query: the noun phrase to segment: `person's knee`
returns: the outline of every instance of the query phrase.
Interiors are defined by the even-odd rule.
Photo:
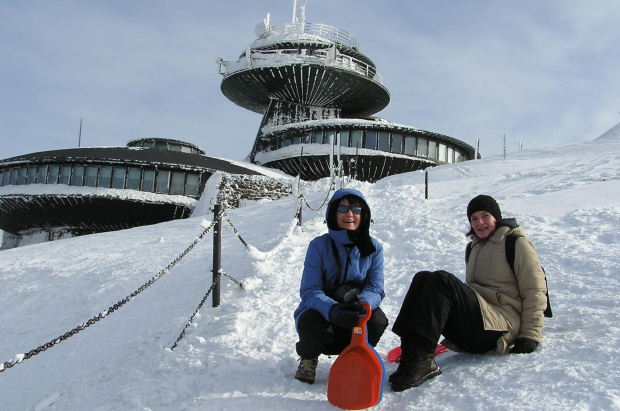
[[[302,314],[298,320],[297,327],[300,333],[311,332],[317,331],[326,327],[327,327],[328,323],[318,311],[311,309],[306,311]]]
[[[445,285],[449,284],[452,280],[453,274],[443,270],[438,270],[433,272],[431,277],[433,281],[439,284]]]

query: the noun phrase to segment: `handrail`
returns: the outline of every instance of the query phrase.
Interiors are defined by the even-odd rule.
[[[303,24],[295,23],[288,23],[269,27],[268,35],[296,36],[302,34],[306,34],[315,35],[354,49],[358,51],[360,50],[360,45],[358,40],[351,34],[341,29],[328,25],[317,23],[307,23]]]
[[[342,69],[355,72],[369,78],[377,83],[382,84],[382,76],[376,71],[376,67],[356,58],[344,54],[336,53],[335,58],[326,50],[313,50],[311,54],[306,54],[307,50],[303,49],[292,48],[290,49],[264,50],[259,50],[251,49],[248,61],[247,55],[236,61],[220,61],[220,73],[225,77],[229,76],[240,71],[261,67],[267,67],[277,65],[284,63],[289,64],[296,62],[303,63],[313,63]],[[223,66],[224,72],[221,71]]]

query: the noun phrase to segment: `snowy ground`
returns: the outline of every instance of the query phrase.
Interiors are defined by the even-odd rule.
[[[620,138],[611,138],[556,148],[510,154],[507,159],[498,157],[430,169],[430,200],[424,200],[424,174],[420,172],[391,177],[374,184],[350,182],[346,185],[364,191],[374,212],[371,233],[385,246],[386,294],[382,307],[392,322],[414,273],[423,269],[445,269],[463,278],[467,201],[481,192],[496,197],[505,217],[516,217],[534,242],[548,275],[554,318],[546,321],[543,345],[533,354],[496,357],[452,354],[437,357],[443,375],[417,388],[394,394],[387,386],[377,410],[547,409],[598,410],[620,409],[620,368],[618,357],[620,330]],[[299,199],[293,197],[273,202],[265,201],[227,213],[245,241],[255,248],[249,252],[227,226],[223,231],[222,270],[244,283],[245,290],[223,278],[220,308],[212,308],[210,298],[176,348],[170,349],[212,283],[212,233],[152,285],[107,317],[51,348],[0,373],[0,408],[8,410],[243,410],[335,409],[326,398],[328,374],[333,358],[321,357],[315,385],[302,384],[293,378],[298,363],[294,348],[296,336],[292,314],[299,300],[298,289],[306,247],[310,240],[326,231],[321,210],[303,209],[303,229],[297,228],[286,238]],[[158,225],[32,245],[0,252],[0,360],[4,362],[53,340],[117,303],[163,270],[201,234],[211,214]],[[305,185],[302,192],[314,209],[320,206],[328,193],[327,180]],[[399,342],[388,330],[376,349],[384,357]],[[396,365],[385,364],[388,374]]]

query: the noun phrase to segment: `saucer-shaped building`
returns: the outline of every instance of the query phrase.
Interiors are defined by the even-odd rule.
[[[0,229],[19,239],[32,235],[46,236],[37,241],[45,241],[63,237],[123,229],[189,217],[210,176],[219,171],[232,174],[261,175],[256,166],[206,156],[203,150],[192,144],[176,140],[157,138],[145,138],[130,141],[126,147],[97,147],[64,149],[33,153],[0,160]]]
[[[219,71],[223,76],[221,90],[226,97],[239,106],[264,115],[248,159],[257,164],[278,169],[306,180],[314,180],[329,176],[333,165],[341,165],[344,174],[365,181],[375,181],[387,176],[417,170],[436,165],[474,159],[475,148],[455,138],[371,117],[386,107],[391,99],[372,60],[360,51],[360,45],[356,38],[341,29],[321,24],[305,23],[305,9],[301,8],[290,24],[271,26],[268,17],[255,28],[257,38],[244,50],[236,62],[218,59]]]

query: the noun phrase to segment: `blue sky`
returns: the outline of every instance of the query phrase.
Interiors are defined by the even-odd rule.
[[[221,76],[217,72],[216,59],[233,60],[255,39],[254,27],[270,13],[272,25],[291,22],[293,0],[161,1],[0,1],[0,93],[0,159],[36,151],[76,147],[82,118],[81,146],[125,145],[129,140],[142,137],[163,137],[189,141],[205,149],[208,155],[241,160],[250,152],[261,117],[231,103],[220,91]],[[620,41],[620,3],[605,0],[581,1],[424,1],[307,0],[306,21],[339,27],[354,35],[361,42],[361,51],[374,61],[392,98],[388,107],[376,115],[391,121],[449,135],[473,145],[479,137],[482,156],[502,155],[504,133],[507,139],[507,151],[543,147],[592,140],[620,122],[620,81],[618,45]]]

